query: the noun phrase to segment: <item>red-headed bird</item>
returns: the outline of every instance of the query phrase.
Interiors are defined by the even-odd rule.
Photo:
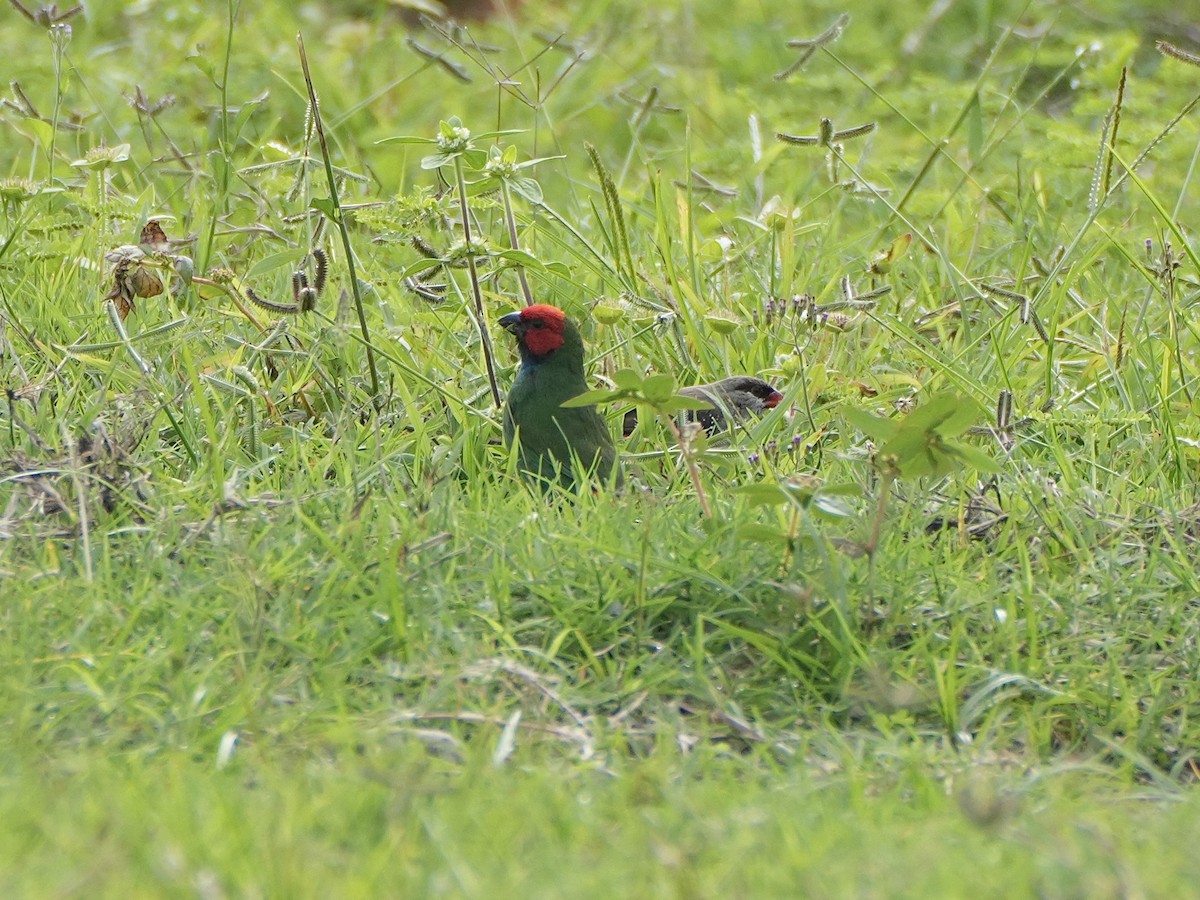
[[[729,419],[735,422],[776,407],[783,398],[782,394],[765,381],[751,376],[734,376],[712,383],[684,387],[679,390],[680,394],[709,403],[711,408],[687,411],[684,415],[688,420],[698,422],[710,435],[728,428]],[[624,434],[629,435],[637,425],[638,411],[634,409],[626,413],[623,423]]]
[[[559,308],[539,303],[499,318],[499,324],[516,337],[521,363],[503,411],[503,429],[506,445],[517,440],[520,471],[544,482],[556,479],[567,488],[575,484],[574,467],[577,462],[607,483],[614,475],[619,485],[622,479],[614,443],[607,425],[594,406],[563,408],[560,404],[588,390],[584,369],[584,347],[579,331]]]

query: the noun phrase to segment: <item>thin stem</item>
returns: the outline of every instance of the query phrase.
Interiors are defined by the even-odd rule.
[[[875,512],[873,517],[871,529],[865,549],[868,556],[873,560],[878,546],[890,493],[895,480],[895,475],[890,469],[883,472],[879,487],[879,495]]]
[[[233,302],[238,309],[248,320],[251,324],[261,332],[266,332],[267,328],[257,320],[247,307],[241,301],[241,297],[237,291],[224,284],[199,276],[193,276],[192,283],[212,287],[225,293]]]
[[[461,156],[454,157],[454,166],[462,218],[463,236],[472,288],[477,325],[480,334],[486,370],[492,395],[497,409],[503,405],[497,381],[489,332],[487,328],[484,308],[477,267],[472,245],[466,189],[466,185]]]
[[[144,375],[149,376],[152,370],[148,363],[140,356],[130,341],[119,312],[116,306],[112,300],[106,300],[105,309],[118,336],[120,343]]]
[[[73,437],[69,437],[67,443],[70,448],[71,458],[71,476],[77,496],[80,535],[81,539],[86,581],[90,584],[94,581],[94,570],[92,556],[91,533],[91,525],[87,501],[87,494],[80,474],[82,466],[78,450],[78,443]]]
[[[228,83],[235,30],[235,20],[240,4],[235,4],[234,0],[228,0],[227,9],[227,21],[228,25],[220,91],[222,112],[221,121],[221,140],[223,151],[228,155],[229,142],[228,119]],[[228,179],[227,174],[224,180],[227,187]]]
[[[510,188],[507,181],[501,180],[501,188],[505,217],[509,233],[510,245],[513,250],[520,250],[515,218],[512,206]],[[517,265],[516,270],[523,297],[526,306],[530,306],[534,303],[531,290],[529,286],[524,267]]]
[[[356,275],[355,258],[340,203],[322,119],[309,67],[302,34],[298,33],[297,38],[300,59],[308,92],[313,124],[317,133],[326,172],[334,221],[340,233],[345,253],[350,290],[354,300],[367,358],[373,403],[378,403],[380,396],[380,384],[373,345],[371,341],[358,279]]]
[[[690,439],[686,438],[675,420],[674,416],[664,416],[680,449],[683,460],[687,468],[703,514],[707,518],[712,518],[713,513],[701,481],[699,470],[694,458],[694,451]]]
[[[52,56],[55,79],[55,88],[54,103],[51,120],[51,127],[48,164],[48,181],[53,182],[56,147],[56,139],[59,125],[63,96],[62,65],[64,50],[63,36],[64,32],[51,30],[50,37],[53,44],[53,52]]]

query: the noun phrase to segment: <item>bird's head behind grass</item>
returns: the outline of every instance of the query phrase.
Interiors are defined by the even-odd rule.
[[[683,416],[684,420],[696,422],[711,435],[727,429],[731,422],[742,422],[752,415],[759,415],[777,406],[783,399],[783,395],[769,383],[759,378],[745,375],[737,375],[709,384],[690,385],[678,389],[681,395],[707,403],[709,408],[687,411]],[[623,424],[625,437],[630,435],[638,424],[638,411],[634,409],[626,413]]]
[[[516,337],[523,366],[547,362],[551,356],[563,351],[568,355],[578,355],[582,366],[583,344],[578,331],[561,309],[547,304],[536,304],[506,315],[499,319],[499,324]]]

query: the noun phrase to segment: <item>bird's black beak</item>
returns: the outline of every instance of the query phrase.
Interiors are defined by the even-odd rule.
[[[498,320],[498,324],[506,330],[515,335],[519,334],[519,328],[521,321],[521,312],[512,312],[502,317]]]

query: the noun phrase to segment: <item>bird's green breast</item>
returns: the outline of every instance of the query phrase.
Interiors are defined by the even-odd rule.
[[[550,476],[556,468],[561,470],[563,483],[571,483],[572,452],[587,467],[595,466],[597,475],[607,480],[616,461],[616,451],[606,424],[595,407],[563,408],[561,403],[587,390],[580,361],[578,374],[547,363],[522,366],[510,392],[503,416],[505,442],[511,443],[515,435],[519,441],[518,455],[522,471]]]

